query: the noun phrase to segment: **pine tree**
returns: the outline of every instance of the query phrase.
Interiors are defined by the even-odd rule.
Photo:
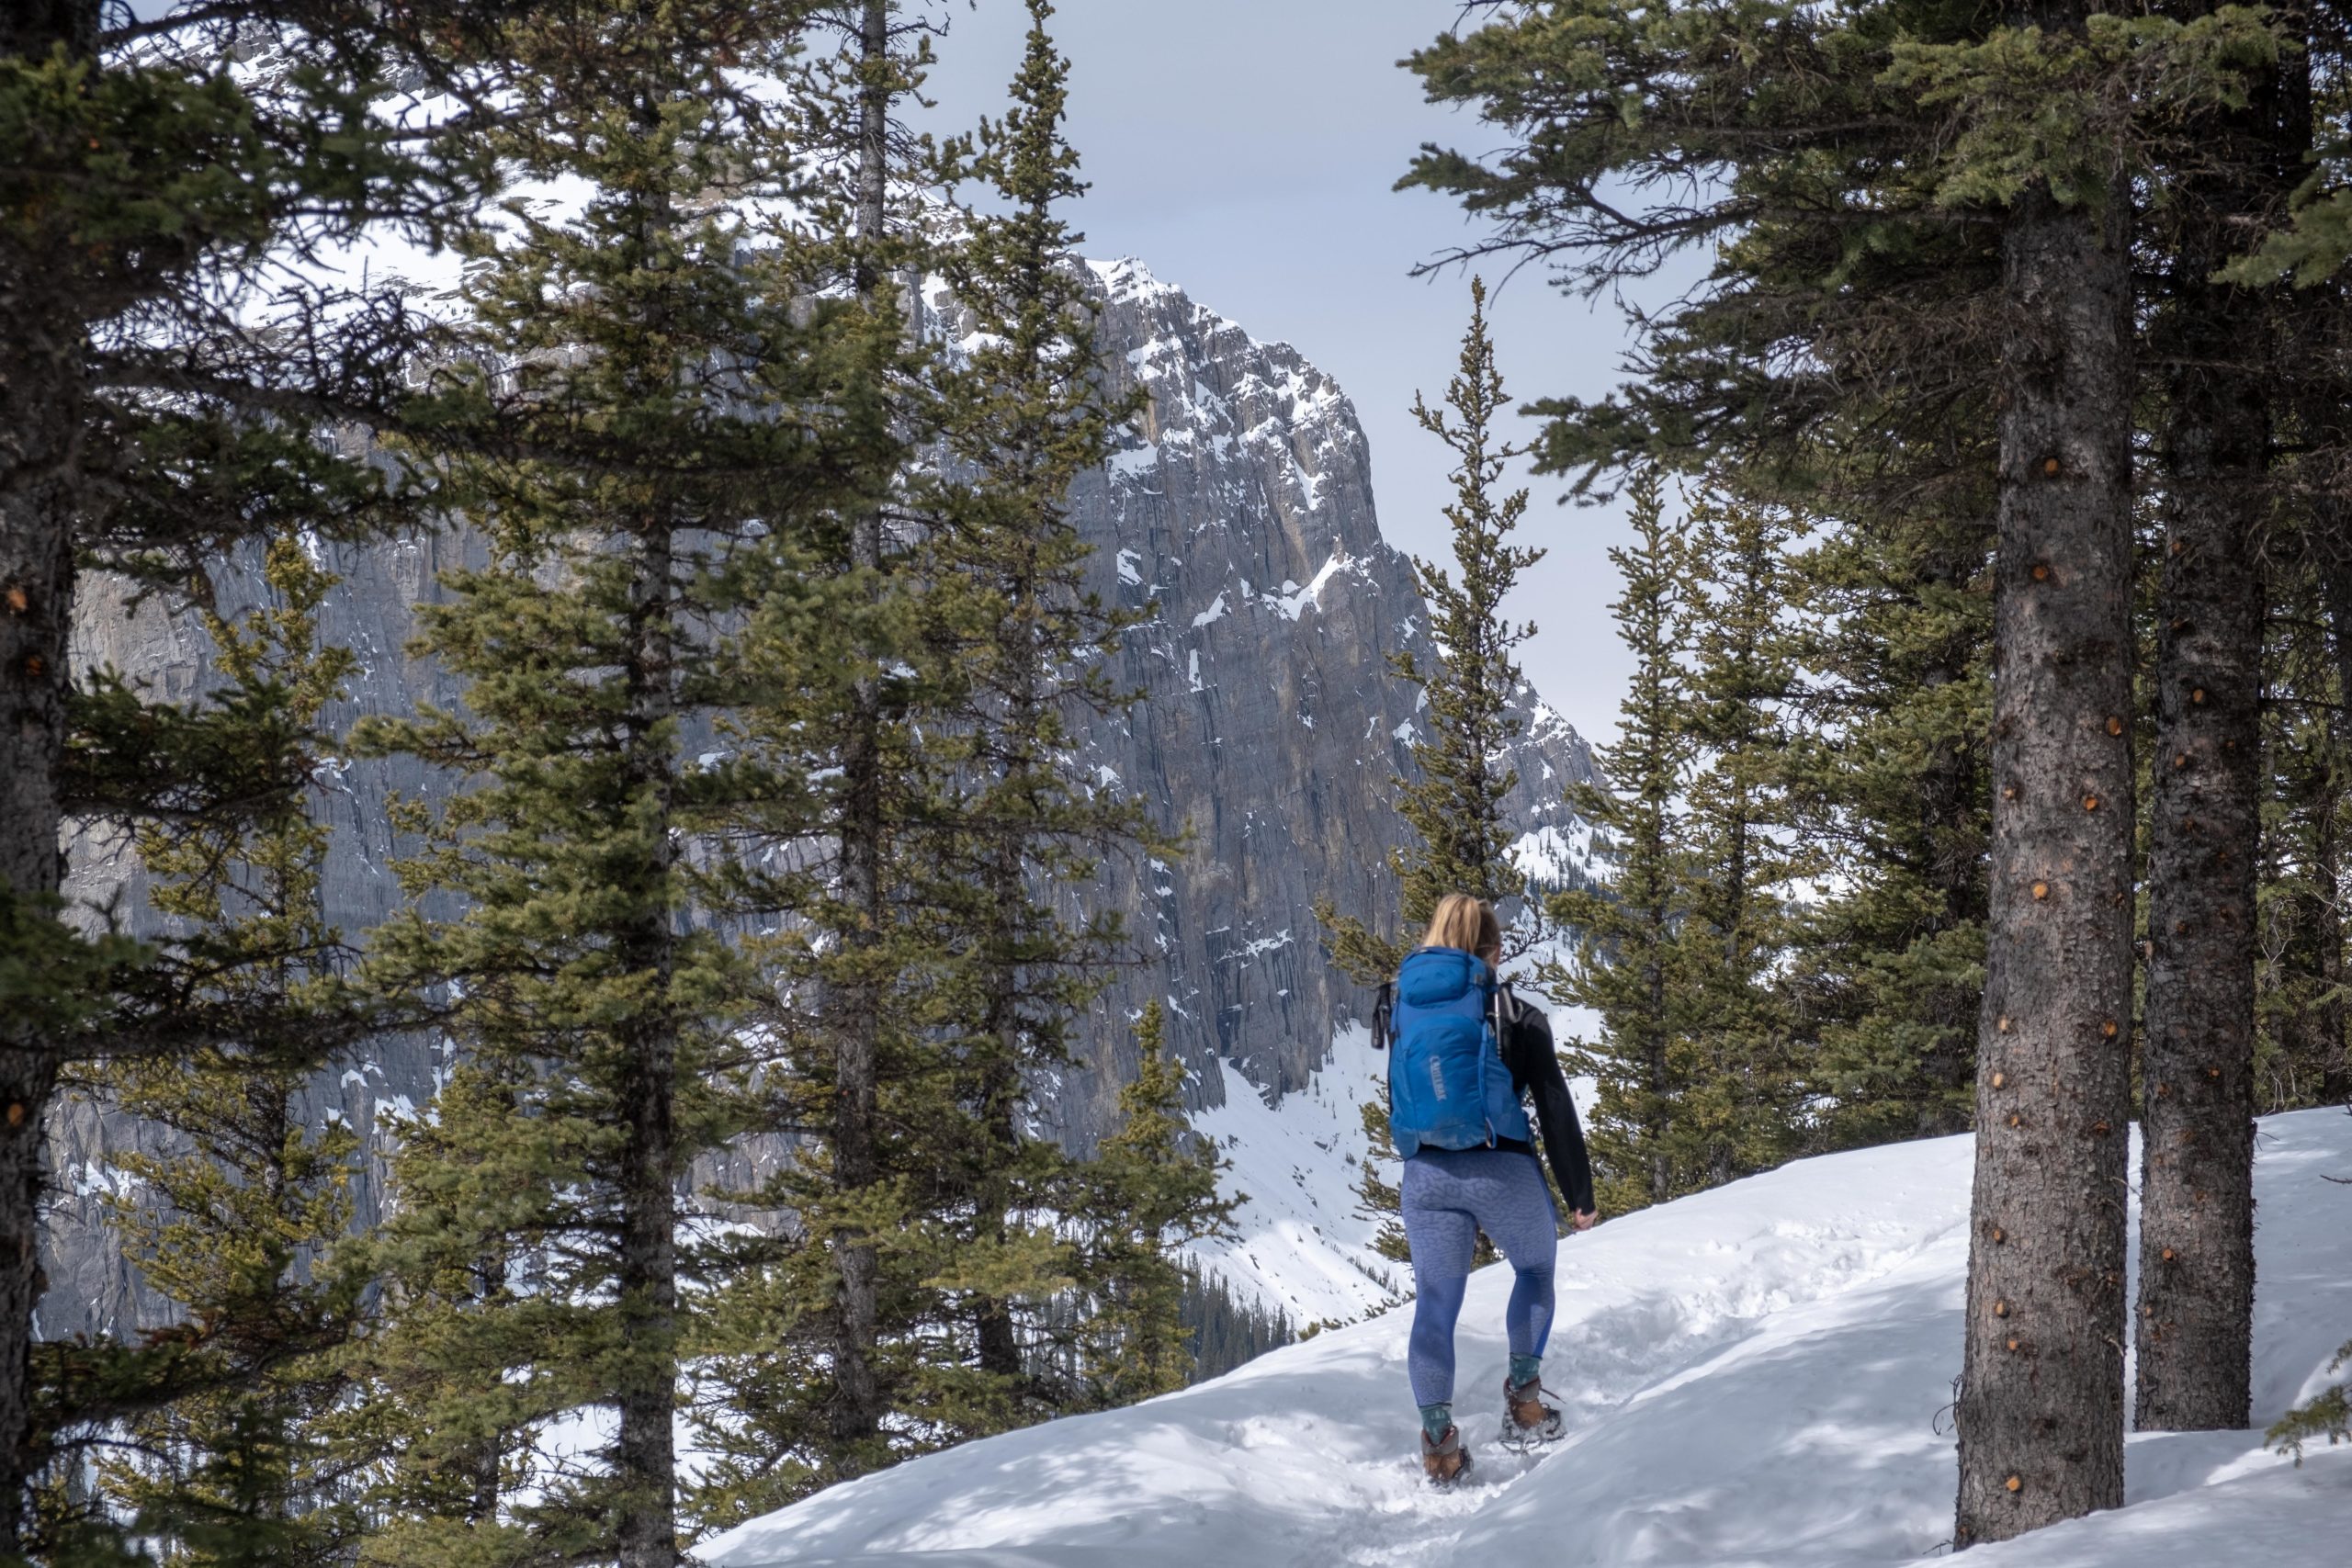
[[[1690,916],[1680,797],[1691,767],[1684,606],[1689,573],[1685,539],[1666,519],[1661,480],[1649,472],[1635,480],[1630,521],[1634,542],[1610,551],[1624,584],[1612,611],[1635,670],[1622,705],[1619,739],[1598,759],[1604,782],[1574,786],[1569,804],[1606,844],[1614,868],[1608,890],[1571,890],[1553,897],[1549,914],[1578,935],[1574,961],[1544,966],[1538,977],[1551,994],[1598,1014],[1601,1038],[1566,1042],[1563,1053],[1574,1071],[1595,1077],[1599,1092],[1588,1134],[1599,1201],[1607,1213],[1626,1213],[1690,1190],[1670,1150],[1690,1069],[1679,935]]]
[[[1082,581],[1091,551],[1068,510],[1074,479],[1105,461],[1139,400],[1109,400],[1101,386],[1093,305],[1062,209],[1082,193],[1076,154],[1061,137],[1069,71],[1047,29],[1052,6],[1031,0],[1026,47],[1005,116],[955,150],[950,178],[984,186],[989,200],[943,259],[944,276],[973,349],[941,378],[942,444],[952,470],[970,477],[948,489],[921,570],[961,600],[933,660],[957,671],[959,716],[948,750],[956,774],[955,831],[938,861],[963,888],[956,985],[967,1000],[955,1051],[969,1137],[945,1152],[944,1186],[970,1197],[970,1223],[951,1236],[956,1287],[972,1319],[979,1396],[993,1407],[970,1429],[978,1434],[1052,1413],[1057,1401],[1024,1364],[1041,1334],[1035,1320],[1070,1265],[1052,1209],[1063,1161],[1058,1146],[1023,1131],[1038,1075],[1069,1066],[1074,1030],[1125,945],[1119,922],[1087,897],[1102,853],[1150,839],[1140,803],[1096,787],[1078,768],[1071,721],[1123,715],[1136,698],[1110,688],[1102,665],[1129,618],[1106,610]]]
[[[221,1042],[184,1061],[115,1063],[87,1086],[112,1108],[167,1132],[182,1153],[124,1152],[114,1163],[133,1186],[108,1195],[108,1214],[146,1284],[177,1307],[180,1322],[148,1335],[133,1359],[167,1364],[185,1394],[130,1416],[119,1438],[102,1429],[76,1435],[97,1439],[96,1502],[180,1564],[323,1564],[345,1561],[359,1523],[339,1489],[315,1426],[345,1393],[333,1352],[358,1327],[365,1279],[337,1249],[353,1217],[349,1189],[360,1145],[348,1124],[308,1125],[302,1113],[311,1063],[256,1055],[242,1043]],[[288,800],[273,817],[250,825],[148,826],[138,845],[156,912],[200,934],[195,946],[243,987],[268,997],[334,988],[340,936],[325,924],[319,891],[328,833],[300,800]],[[284,723],[313,734],[355,662],[347,650],[318,645],[317,610],[334,581],[292,537],[269,540],[259,581],[265,601],[239,616],[205,613],[217,670],[239,701],[277,708]]]
[[[1182,1323],[1187,1269],[1176,1249],[1229,1233],[1230,1215],[1245,1195],[1219,1197],[1218,1178],[1227,1164],[1205,1141],[1192,1140],[1182,1098],[1183,1069],[1164,1049],[1162,1010],[1156,1000],[1147,1005],[1136,1026],[1141,1064],[1137,1077],[1120,1094],[1121,1122],[1083,1171],[1082,1223],[1090,1233],[1084,1262],[1084,1288],[1092,1299],[1081,1320],[1079,1363],[1091,1401],[1105,1407],[1128,1404],[1178,1388],[1193,1380],[1199,1348]]]
[[[1397,1262],[1409,1261],[1409,1246],[1401,1223],[1401,1187],[1387,1180],[1383,1173],[1400,1165],[1392,1133],[1385,1103],[1368,1101],[1363,1106],[1361,1121],[1366,1139],[1356,1189],[1359,1216],[1374,1221],[1377,1228],[1370,1247],[1380,1256]]]
[[[502,62],[531,112],[511,122],[508,157],[585,191],[575,212],[514,206],[469,235],[465,352],[439,371],[414,446],[444,504],[483,531],[487,564],[447,578],[447,598],[424,611],[420,648],[465,683],[465,710],[367,726],[361,743],[449,770],[464,785],[401,874],[422,903],[379,932],[370,964],[388,990],[435,995],[470,1066],[419,1141],[383,1248],[416,1361],[387,1354],[364,1427],[395,1442],[382,1464],[388,1527],[370,1549],[383,1562],[533,1561],[588,1554],[636,1568],[676,1563],[682,1544],[673,1416],[701,1298],[691,1287],[703,1262],[681,1197],[689,1171],[744,1123],[741,1031],[769,993],[761,975],[713,919],[737,893],[732,832],[752,813],[799,810],[810,792],[805,771],[720,750],[688,759],[686,740],[781,673],[748,656],[734,627],[759,617],[835,625],[833,581],[795,569],[837,536],[844,508],[869,508],[900,456],[863,388],[898,353],[899,326],[852,305],[802,308],[820,286],[797,246],[761,243],[743,215],[800,193],[803,148],[783,138],[738,71],[787,59],[800,43],[800,8],[684,4],[613,8],[594,29],[521,17],[504,36]],[[585,1465],[547,1452],[551,1428],[595,1414],[605,1423]],[[843,657],[838,636],[802,644],[803,677]]]
[[[1521,449],[1499,438],[1493,423],[1508,404],[1487,324],[1484,279],[1473,278],[1471,318],[1443,408],[1432,410],[1417,395],[1413,411],[1417,422],[1453,454],[1454,501],[1444,509],[1453,539],[1453,569],[1416,558],[1416,576],[1431,615],[1432,660],[1426,664],[1408,650],[1390,656],[1396,674],[1421,693],[1430,739],[1415,740],[1410,751],[1418,776],[1396,779],[1396,808],[1417,842],[1392,848],[1386,859],[1401,893],[1398,934],[1391,937],[1324,900],[1317,907],[1334,964],[1367,986],[1390,977],[1444,894],[1460,891],[1497,905],[1507,919],[1527,893],[1525,877],[1510,857],[1513,832],[1501,807],[1518,778],[1497,761],[1521,728],[1509,703],[1521,678],[1511,654],[1536,628],[1507,620],[1501,608],[1521,572],[1542,559],[1544,551],[1509,543],[1524,514],[1529,493],[1523,489],[1498,497],[1496,489]],[[1542,936],[1540,909],[1506,929],[1506,960],[1524,954]]]
[[[1989,531],[1963,501],[1951,518],[1864,518],[1829,530],[1792,558],[1792,616],[1804,690],[1784,773],[1797,836],[1817,854],[1828,887],[1797,915],[1789,986],[1813,1044],[1809,1074],[1825,1100],[1820,1140],[1833,1146],[1961,1133],[1970,1125],[1977,1018],[1982,994],[1989,820]]]
[[[59,917],[66,823],[252,823],[276,819],[302,785],[301,755],[272,710],[205,700],[175,704],[106,671],[77,680],[69,662],[68,632],[100,574],[119,573],[180,607],[202,602],[241,543],[306,527],[322,541],[369,536],[406,516],[382,476],[322,435],[329,423],[395,418],[408,393],[400,370],[425,332],[388,290],[345,290],[297,263],[383,219],[429,223],[476,187],[481,169],[450,153],[472,100],[460,92],[447,139],[373,113],[404,78],[424,94],[452,85],[435,46],[470,30],[464,6],[436,5],[380,8],[232,3],[145,22],[94,0],[61,0],[0,11],[0,1558],[28,1550],[28,1497],[60,1434],[153,1407],[180,1391],[168,1357],[94,1379],[83,1346],[35,1346],[43,1156],[52,1094],[74,1064],[140,1056],[162,1063],[216,1047],[311,1062],[368,1026],[249,987],[277,955],[217,966],[175,932],[140,942],[107,919],[82,927]],[[242,73],[218,44],[244,25],[281,53],[283,71]]]
[[[1780,1164],[1796,1145],[1801,1079],[1790,1001],[1776,983],[1776,971],[1792,936],[1786,890],[1811,864],[1787,842],[1784,711],[1793,674],[1783,618],[1786,571],[1781,558],[1785,527],[1762,508],[1703,498],[1691,509],[1685,558],[1692,575],[1683,639],[1690,649],[1685,728],[1695,763],[1684,797],[1686,920],[1678,931],[1692,1069],[1675,1113],[1674,1166],[1690,1179],[1716,1185]]]

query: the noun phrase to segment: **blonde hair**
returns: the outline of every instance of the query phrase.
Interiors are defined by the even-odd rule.
[[[1489,904],[1465,894],[1451,893],[1440,898],[1423,939],[1423,945],[1455,948],[1493,962],[1500,954],[1501,934],[1498,919]]]

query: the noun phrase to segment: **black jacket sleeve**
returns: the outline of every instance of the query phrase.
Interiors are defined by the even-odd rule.
[[[1523,1097],[1532,1093],[1545,1156],[1553,1175],[1572,1209],[1583,1213],[1594,1211],[1595,1203],[1591,1172],[1580,1124],[1559,1061],[1546,1014],[1512,996],[1506,1005],[1511,1012],[1506,1031],[1505,1055],[1515,1087]]]

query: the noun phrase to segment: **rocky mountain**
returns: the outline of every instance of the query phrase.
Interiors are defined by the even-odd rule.
[[[1247,1091],[1272,1107],[1310,1087],[1342,1026],[1368,1011],[1369,998],[1326,963],[1311,906],[1323,895],[1357,912],[1394,907],[1384,852],[1400,834],[1391,793],[1417,728],[1417,693],[1391,674],[1390,653],[1428,647],[1427,615],[1408,559],[1380,536],[1366,439],[1339,386],[1286,344],[1261,343],[1131,261],[1095,265],[1106,375],[1119,389],[1140,385],[1150,400],[1125,449],[1078,488],[1075,513],[1096,547],[1092,587],[1147,617],[1126,635],[1113,677],[1146,695],[1130,715],[1083,735],[1083,762],[1102,787],[1141,797],[1163,828],[1190,829],[1181,854],[1107,864],[1099,897],[1125,912],[1139,954],[1099,1004],[1082,1066],[1039,1090],[1040,1122],[1080,1147],[1105,1132],[1136,1059],[1125,1020],[1150,997],[1160,996],[1199,1110]],[[457,699],[446,675],[405,654],[417,604],[435,596],[437,573],[480,554],[464,531],[340,553],[328,564],[344,578],[324,616],[325,634],[361,657],[344,718]],[[141,1320],[154,1310],[98,1223],[109,1153],[145,1132],[74,1103],[57,1123],[48,1334]],[[436,788],[411,761],[347,766],[334,782],[330,917],[348,933],[365,932],[397,902],[386,798]],[[1510,757],[1521,778],[1510,801],[1526,863],[1555,881],[1584,875],[1590,848],[1561,794],[1593,773],[1589,748],[1564,719],[1523,691],[1524,732]],[[92,597],[80,607],[76,657],[150,679],[164,694],[187,695],[205,681],[203,635],[161,612]],[[369,1129],[379,1109],[425,1103],[446,1062],[442,1042],[398,1037],[321,1077],[313,1109]],[[74,896],[140,906],[143,875],[119,844],[76,843]],[[951,299],[927,299],[929,327],[954,336],[963,329]],[[359,1195],[364,1213],[378,1199],[373,1175]]]

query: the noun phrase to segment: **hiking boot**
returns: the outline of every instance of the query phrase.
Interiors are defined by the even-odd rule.
[[[1470,1470],[1471,1456],[1462,1443],[1458,1427],[1450,1425],[1441,1439],[1432,1440],[1425,1431],[1421,1434],[1422,1460],[1426,1474],[1431,1485],[1444,1490]]]
[[[1531,1379],[1527,1383],[1513,1386],[1506,1380],[1506,1409],[1500,1439],[1505,1447],[1519,1452],[1537,1444],[1554,1441],[1564,1436],[1564,1422],[1559,1409],[1544,1402],[1540,1379]]]

